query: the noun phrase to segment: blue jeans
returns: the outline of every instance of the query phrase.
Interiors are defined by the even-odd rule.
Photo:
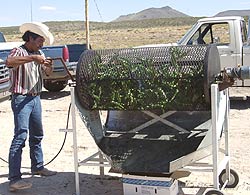
[[[41,105],[40,96],[30,96],[14,94],[11,101],[11,105],[14,116],[14,125],[15,123],[14,136],[10,147],[9,154],[9,180],[13,181],[21,179],[22,175],[20,171],[21,167],[22,150],[25,146],[25,142],[27,138],[29,132],[29,145],[30,149],[31,169],[32,172],[44,169],[43,168],[43,154],[41,146],[41,141],[43,137],[43,132],[41,111]]]

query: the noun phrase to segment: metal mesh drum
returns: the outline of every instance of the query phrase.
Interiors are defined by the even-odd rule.
[[[218,52],[216,46],[196,45],[198,46],[178,46],[162,47],[140,48],[117,49],[103,50],[88,50],[83,53],[78,63],[77,74],[77,93],[81,104],[85,109],[92,110],[152,110],[156,109],[169,110],[205,110],[209,109],[209,86],[214,81],[215,75],[220,74],[220,64]]]

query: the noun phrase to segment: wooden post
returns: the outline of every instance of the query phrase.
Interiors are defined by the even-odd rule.
[[[86,41],[87,49],[91,49],[89,48],[90,44],[89,42],[90,42],[89,38],[90,40],[89,33],[89,23],[88,8],[88,0],[85,0],[85,21],[86,35]]]

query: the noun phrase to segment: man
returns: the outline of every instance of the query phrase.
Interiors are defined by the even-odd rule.
[[[12,191],[29,188],[33,185],[29,182],[22,180],[20,171],[21,167],[21,162],[22,150],[25,145],[25,142],[29,133],[29,141],[31,165],[31,170],[32,174],[38,174],[42,176],[49,176],[54,175],[57,173],[44,168],[43,163],[43,154],[41,144],[43,136],[43,132],[41,110],[40,94],[42,90],[43,82],[42,74],[50,75],[52,72],[52,62],[50,59],[46,59],[44,55],[40,49],[41,49],[45,41],[52,45],[53,41],[53,37],[46,25],[36,22],[26,23],[20,26],[20,31],[24,33],[22,37],[24,44],[19,47],[12,49],[6,61],[6,65],[10,68],[10,72],[11,86],[10,91],[12,95],[11,105],[14,116],[14,122],[15,126],[14,131],[14,135],[9,152],[9,190]]]

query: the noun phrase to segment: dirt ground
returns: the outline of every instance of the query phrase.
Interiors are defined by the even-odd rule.
[[[24,179],[32,182],[33,186],[31,189],[24,190],[13,193],[8,192],[8,164],[2,160],[7,160],[9,147],[13,134],[13,118],[9,100],[0,104],[0,195],[22,194],[23,195],[71,195],[75,194],[75,179],[73,151],[73,138],[72,133],[66,133],[58,130],[66,128],[68,112],[70,101],[70,90],[68,86],[65,90],[59,93],[49,93],[44,90],[42,94],[43,120],[45,134],[43,142],[44,158],[46,164],[49,163],[46,167],[57,171],[57,175],[50,177],[31,176],[29,169],[30,165],[28,145],[24,148],[22,164],[22,170]],[[249,142],[250,138],[250,119],[250,99],[242,100],[241,96],[248,96],[250,93],[250,89],[244,88],[239,88],[232,90],[230,88],[230,95],[239,97],[235,100],[231,100],[230,109],[229,129],[230,138],[229,142],[230,146],[230,156],[231,167],[238,173],[240,180],[236,188],[224,190],[225,194],[230,195],[250,195],[250,146]],[[86,195],[95,195],[99,194],[112,195],[123,195],[123,186],[121,180],[121,175],[117,175],[108,173],[109,168],[105,168],[105,177],[100,176],[99,167],[93,166],[79,166],[80,184],[80,193]],[[182,188],[183,193],[186,195],[202,194],[207,188],[211,188],[212,184],[212,173],[192,172],[190,176],[180,179],[179,183]],[[99,150],[97,148],[91,136],[85,127],[78,114],[76,120],[78,151],[78,159],[83,160]],[[51,162],[50,161],[58,154],[66,136],[66,141],[59,155]],[[71,117],[69,119],[69,128],[72,127]]]

